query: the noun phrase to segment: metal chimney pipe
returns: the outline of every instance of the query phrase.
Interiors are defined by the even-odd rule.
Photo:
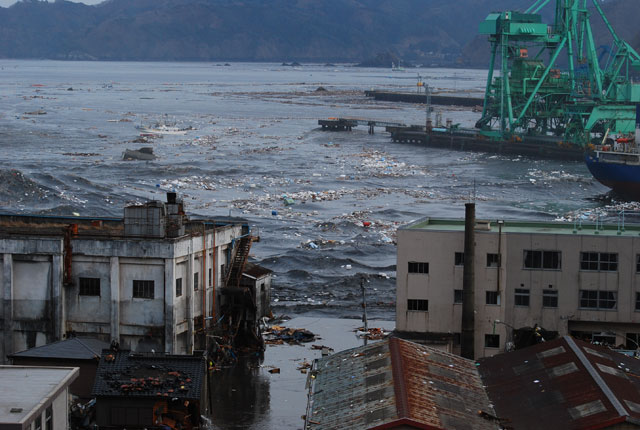
[[[474,343],[475,333],[474,327],[475,325],[475,305],[475,294],[474,290],[475,278],[474,266],[475,246],[475,203],[465,203],[465,226],[464,249],[463,288],[463,300],[461,340],[461,356],[470,359],[475,359]]]

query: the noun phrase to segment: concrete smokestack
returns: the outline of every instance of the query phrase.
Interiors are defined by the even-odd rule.
[[[475,251],[475,203],[467,203],[465,206],[465,228],[464,251],[463,288],[463,303],[462,320],[461,343],[461,356],[465,358],[471,359],[475,358],[474,344],[475,332],[474,328],[475,324],[474,304],[475,300],[474,286],[475,282],[474,261]]]

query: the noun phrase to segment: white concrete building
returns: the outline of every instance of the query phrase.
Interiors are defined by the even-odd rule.
[[[69,396],[68,392],[69,386],[78,376],[79,372],[78,368],[49,367],[10,366],[0,366],[0,430],[67,430],[69,427],[68,412]]]
[[[526,331],[517,329],[539,326],[549,331],[636,349],[640,343],[640,225],[618,225],[603,226],[556,223],[497,221],[477,221],[475,232],[475,301],[474,349],[476,357],[490,356],[502,351]],[[464,221],[424,218],[398,230],[396,329],[407,336],[430,343],[439,343],[443,349],[459,354],[462,313],[464,248]]]
[[[178,354],[204,348],[202,330],[219,311],[220,289],[226,286],[232,268],[242,270],[252,238],[247,223],[241,220],[188,220],[184,214],[181,202],[170,192],[169,203],[151,202],[145,205],[126,208],[124,220],[74,217],[0,216],[0,291],[4,300],[0,310],[0,329],[2,333],[0,355],[4,361],[7,354],[46,344],[64,338],[67,333],[96,337],[107,342],[118,341],[121,347],[137,351],[155,350]]]

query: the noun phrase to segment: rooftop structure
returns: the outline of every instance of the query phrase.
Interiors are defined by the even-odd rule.
[[[569,335],[635,350],[640,343],[640,226],[625,224],[622,216],[619,222],[611,225],[581,223],[493,221],[476,220],[474,224],[473,278],[474,346],[476,358],[495,354],[516,347],[524,332],[531,333],[538,328],[546,329],[547,338]],[[460,353],[464,296],[465,229],[463,220],[425,218],[398,229],[396,328],[402,336],[421,341],[455,353]]]
[[[493,418],[494,412],[485,392],[474,362],[436,349],[395,338],[391,338],[366,346],[350,349],[315,361],[310,376],[310,392],[305,424],[305,430],[352,429],[454,429],[458,428],[489,429],[498,429],[498,424]]]
[[[200,409],[204,395],[205,361],[203,356],[186,356],[159,354],[145,354],[122,351],[105,350],[101,357],[92,394],[96,399],[96,424],[101,427],[125,426],[127,428],[144,428],[163,425],[188,429],[200,424]]]
[[[95,360],[99,359],[102,350],[110,347],[108,343],[92,338],[82,338],[74,337],[72,338],[59,341],[49,344],[10,354],[8,358],[34,358],[57,359],[86,360]]]
[[[56,430],[66,430],[68,426],[68,387],[78,376],[78,369],[72,368],[46,367],[6,366],[0,366],[0,430],[25,430],[35,428],[46,428]]]
[[[567,336],[521,350],[503,354],[480,360],[478,368],[497,414],[505,428],[522,430],[535,429],[561,430],[572,429],[640,428],[640,361],[603,347],[577,340]]]
[[[109,347],[109,343],[93,338],[82,338],[75,337],[11,354],[8,357],[12,365],[51,367],[79,367],[79,377],[70,384],[69,393],[85,400],[91,399],[90,395],[102,350]]]

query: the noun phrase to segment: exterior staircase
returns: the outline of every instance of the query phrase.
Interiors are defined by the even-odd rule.
[[[244,268],[248,258],[254,237],[249,235],[241,237],[236,243],[232,252],[231,262],[228,265],[225,281],[225,287],[230,288],[239,288]]]

